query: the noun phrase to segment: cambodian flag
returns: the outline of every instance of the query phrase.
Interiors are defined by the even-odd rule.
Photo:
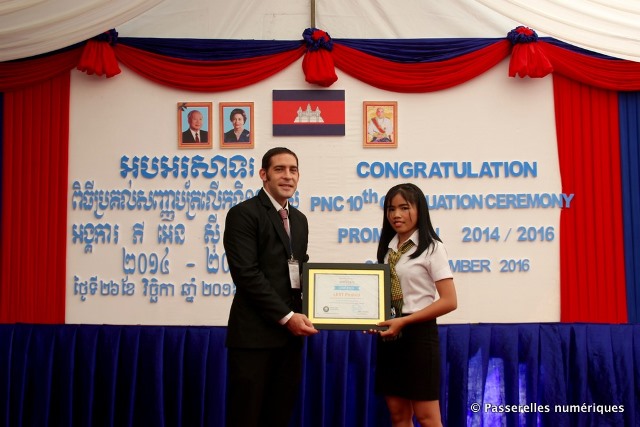
[[[273,136],[345,136],[345,90],[273,90]]]

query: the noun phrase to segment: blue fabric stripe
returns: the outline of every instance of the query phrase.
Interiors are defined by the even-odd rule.
[[[405,63],[434,62],[447,60],[476,51],[496,43],[505,38],[436,38],[432,39],[334,39],[335,43],[390,61]]]
[[[544,41],[548,43],[567,50],[584,55],[589,56],[600,59],[605,59],[609,60],[622,61],[621,59],[595,52],[569,44],[553,38],[549,37],[540,37],[539,40]]]
[[[301,124],[283,125],[273,124],[273,136],[345,136],[345,124]]]
[[[117,43],[154,53],[171,57],[194,60],[224,60],[243,59],[286,52],[296,49],[305,44],[303,40],[246,40],[212,39],[141,38],[131,37],[118,37]],[[484,48],[505,39],[506,38],[444,38],[422,39],[333,39],[334,43],[349,47],[379,58],[401,63],[435,62],[449,60]],[[602,59],[621,60],[616,58],[581,48],[550,37],[542,37],[538,39],[562,48],[585,55]],[[82,46],[86,42],[80,42],[64,48],[34,56],[15,60],[20,61],[49,56]]]
[[[383,59],[396,62],[405,63],[436,62],[448,60],[480,50],[505,39],[506,38],[435,38],[432,39],[334,39],[334,42]],[[580,48],[550,37],[540,37],[538,40],[581,54],[601,59],[620,60],[606,55]]]
[[[259,56],[271,55],[294,50],[298,48],[303,44],[303,40],[287,41],[259,40],[200,39],[147,38],[139,38],[123,37],[118,39],[118,43],[150,52],[171,57],[194,60],[227,60],[244,59]]]
[[[273,90],[273,101],[345,101],[345,90]]]
[[[625,253],[625,266],[627,289],[628,322],[633,323],[640,322],[640,92],[619,92],[619,101],[622,188],[623,202],[623,218]]]

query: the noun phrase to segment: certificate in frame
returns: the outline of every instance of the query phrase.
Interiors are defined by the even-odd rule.
[[[305,263],[303,267],[303,313],[307,316],[317,329],[363,330],[374,329],[383,330],[387,328],[376,325],[390,317],[390,273],[388,264],[326,263]]]

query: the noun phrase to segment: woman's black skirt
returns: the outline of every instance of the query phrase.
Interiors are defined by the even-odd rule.
[[[383,395],[402,397],[407,399],[424,401],[439,400],[440,384],[440,358],[438,328],[436,321],[431,321],[411,324],[402,329],[400,338],[388,342],[378,337],[377,348],[376,377],[376,392]]]

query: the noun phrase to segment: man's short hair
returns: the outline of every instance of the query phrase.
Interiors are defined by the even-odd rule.
[[[268,170],[270,163],[271,158],[276,155],[283,154],[289,154],[294,156],[296,160],[296,164],[298,164],[298,158],[296,154],[288,148],[282,147],[275,147],[270,149],[263,155],[261,169]]]

